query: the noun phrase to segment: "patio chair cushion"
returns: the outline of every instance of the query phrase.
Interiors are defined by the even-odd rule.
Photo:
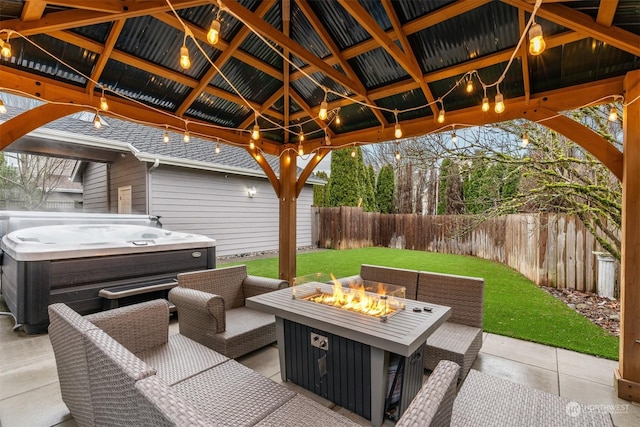
[[[425,364],[425,369],[433,370],[440,360],[450,360],[461,366],[460,377],[462,380],[469,371],[482,345],[482,329],[476,328],[450,322],[444,322],[433,334],[428,337],[424,360]]]
[[[340,427],[341,426],[357,426],[359,425],[338,413],[327,409],[318,403],[301,395],[297,395],[285,403],[279,408],[267,415],[267,417],[258,422],[255,426],[262,427],[303,426],[303,427],[322,426]]]
[[[575,427],[590,426],[614,426],[610,413],[599,411],[577,402],[501,378],[485,374],[475,370],[471,370],[460,389],[454,404],[451,422],[451,426],[503,426],[508,425],[512,427],[538,426],[542,427],[559,426]]]

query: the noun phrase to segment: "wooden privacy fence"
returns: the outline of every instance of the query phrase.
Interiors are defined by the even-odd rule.
[[[492,218],[479,222],[477,217],[464,215],[440,215],[386,214],[363,212],[362,208],[350,207],[327,208],[315,206],[314,240],[320,248],[346,249],[379,246],[474,256],[503,263],[515,269],[537,284],[551,287],[575,289],[586,292],[597,292],[597,261],[593,251],[603,251],[593,236],[576,216],[559,214],[517,214]]]

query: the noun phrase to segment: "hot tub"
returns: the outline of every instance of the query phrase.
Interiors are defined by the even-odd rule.
[[[63,302],[82,314],[99,311],[103,308],[103,300],[98,294],[101,289],[134,284],[150,284],[174,280],[179,272],[215,268],[215,241],[205,236],[170,231],[154,227],[118,224],[78,224],[34,227],[14,231],[4,236],[2,240],[4,255],[2,262],[2,291],[5,301],[19,323],[23,325],[27,333],[45,332],[48,325],[47,306],[52,303]]]

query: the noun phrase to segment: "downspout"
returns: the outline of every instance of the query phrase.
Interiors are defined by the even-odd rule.
[[[148,173],[146,179],[146,209],[147,215],[151,215],[152,187],[152,181],[151,172],[159,166],[160,162],[159,158],[155,158],[155,160],[151,167],[149,168]]]

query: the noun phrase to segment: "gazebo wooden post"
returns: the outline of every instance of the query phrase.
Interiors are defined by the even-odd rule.
[[[628,73],[624,79],[625,101],[637,100],[624,107],[624,141],[622,195],[622,226],[620,290],[621,307],[620,348],[619,367],[615,372],[615,384],[619,398],[640,403],[640,229],[638,222],[640,215],[640,101],[640,69]]]
[[[296,275],[296,264],[297,232],[296,234],[297,213],[296,209],[297,203],[296,187],[297,167],[297,156],[285,152],[280,157],[280,174],[279,179],[280,183],[279,200],[279,278],[288,281],[291,285],[293,279]]]

